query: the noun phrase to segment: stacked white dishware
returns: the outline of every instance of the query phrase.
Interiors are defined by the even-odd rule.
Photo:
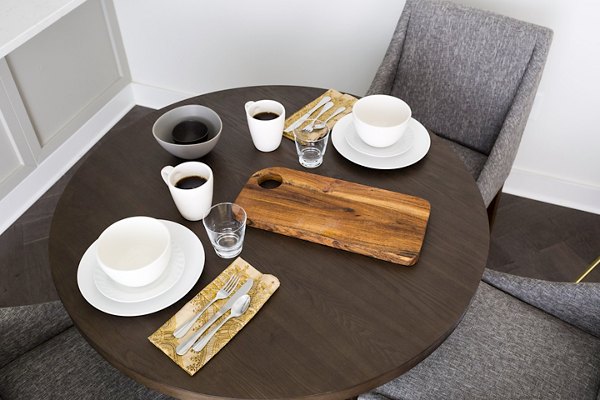
[[[195,234],[187,228],[174,222],[143,216],[136,216],[119,220],[107,227],[87,250],[80,261],[77,277],[80,290],[85,299],[94,307],[106,313],[121,316],[137,316],[156,312],[171,305],[190,291],[202,273],[205,258],[203,246]]]
[[[342,156],[359,165],[376,169],[394,169],[406,167],[420,161],[427,153],[430,146],[430,137],[424,126],[412,117],[412,112],[408,104],[396,97],[385,95],[370,95],[357,100],[353,107],[352,113],[347,115],[338,121],[333,130],[332,139],[334,146]]]

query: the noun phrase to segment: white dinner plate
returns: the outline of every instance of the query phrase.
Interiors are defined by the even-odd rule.
[[[367,144],[361,139],[356,130],[352,121],[351,121],[344,136],[351,147],[360,153],[375,157],[382,157],[384,158],[397,156],[406,152],[413,146],[414,130],[409,125],[405,132],[397,142],[389,146],[381,148],[374,147]]]
[[[125,303],[108,298],[99,291],[94,281],[94,272],[98,267],[93,246],[90,246],[83,256],[78,267],[77,278],[79,288],[86,301],[99,310],[109,314],[120,316],[137,316],[149,314],[163,309],[173,304],[187,294],[197,282],[203,270],[205,259],[205,253],[201,242],[193,232],[184,226],[171,221],[161,220],[168,228],[172,238],[182,249],[185,259],[185,267],[180,279],[169,289],[163,293],[153,298],[139,302]]]
[[[346,137],[351,130],[355,130],[352,120],[352,115],[348,114],[338,121],[333,129],[332,136],[332,142],[337,151],[344,157],[350,161],[362,166],[375,169],[395,169],[407,167],[421,160],[427,153],[430,147],[431,140],[425,127],[416,120],[411,118],[408,128],[413,132],[413,139],[411,148],[404,153],[390,157],[377,157],[362,153],[350,146]]]
[[[171,245],[171,257],[165,271],[153,282],[147,285],[140,287],[131,287],[120,284],[109,277],[102,269],[99,265],[94,269],[93,274],[94,283],[99,291],[108,298],[120,302],[127,303],[145,301],[156,297],[164,293],[176,284],[183,274],[185,267],[185,256],[183,250],[174,240]],[[95,254],[96,242],[89,247],[92,254]]]

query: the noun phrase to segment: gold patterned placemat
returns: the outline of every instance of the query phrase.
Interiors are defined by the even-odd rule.
[[[158,348],[189,374],[193,375],[199,370],[214,356],[251,320],[277,289],[280,285],[279,281],[275,276],[261,273],[240,257],[239,257],[164,324],[148,338]],[[212,304],[184,337],[177,339],[172,335],[177,326],[186,321],[211,301],[232,275],[240,273],[240,282],[237,286],[238,289],[248,278],[254,279],[254,283],[248,294],[251,298],[249,309],[240,317],[230,319],[215,335],[202,350],[198,353],[191,349],[183,356],[177,355],[175,350],[177,346],[191,336],[211,318],[225,303],[227,299],[220,300]],[[213,326],[218,323],[230,313],[227,313],[217,320]]]
[[[332,129],[336,122],[346,115],[352,112],[352,106],[357,100],[356,98],[350,95],[341,93],[334,89],[330,89],[317,98],[303,107],[295,113],[286,119],[284,129],[285,129],[302,116],[318,103],[323,97],[327,96],[331,97],[331,100],[335,105],[318,119],[325,120],[334,113],[336,109],[342,106],[346,108],[343,112],[339,114],[327,122],[327,126]],[[293,132],[284,132],[283,135],[289,139],[294,140]],[[318,114],[319,110],[316,110],[312,118]]]

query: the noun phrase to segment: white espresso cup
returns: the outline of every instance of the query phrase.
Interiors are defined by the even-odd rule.
[[[368,145],[379,148],[390,146],[399,141],[406,130],[411,119],[411,110],[408,104],[402,100],[396,97],[387,95],[370,95],[362,98],[355,102],[352,113],[353,117],[354,125],[359,137]]]
[[[177,208],[182,216],[189,221],[197,221],[203,219],[208,213],[212,205],[213,189],[213,174],[211,168],[207,165],[200,162],[191,161],[179,164],[175,167],[169,166],[165,166],[161,171],[161,175],[168,187]]]
[[[282,104],[276,101],[270,100],[261,100],[257,101],[250,101],[245,104],[246,113],[248,125],[253,143],[258,150],[264,152],[268,152],[276,150],[279,146],[282,140],[283,131],[285,119],[285,110]]]

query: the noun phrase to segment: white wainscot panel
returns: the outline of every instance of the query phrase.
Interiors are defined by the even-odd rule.
[[[22,105],[18,100],[18,93],[7,66],[5,59],[0,59],[0,198],[2,198],[30,173],[35,167],[34,157],[25,137],[27,130],[32,131],[31,125],[27,123],[26,114]]]
[[[121,49],[116,46],[111,26],[116,24],[110,2],[105,0],[88,0],[54,24],[8,55],[6,59],[35,133],[28,138],[32,148],[39,146],[41,150],[33,153],[38,162],[44,159],[87,121],[107,102],[128,84],[129,78],[127,67],[122,67]]]
[[[8,187],[8,181],[14,179],[14,176],[18,174],[24,168],[24,164],[12,139],[5,120],[1,114],[0,116],[0,187]]]

